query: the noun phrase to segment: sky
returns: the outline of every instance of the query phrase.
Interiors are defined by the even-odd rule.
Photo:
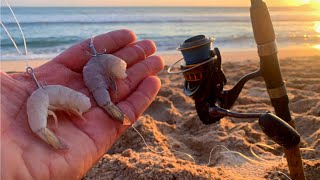
[[[64,1],[58,0],[6,0],[13,6],[247,6],[247,8],[250,4],[250,0],[62,0]],[[311,1],[320,1],[320,0],[264,0],[270,6],[295,6],[310,2]],[[5,3],[1,0],[1,6]]]

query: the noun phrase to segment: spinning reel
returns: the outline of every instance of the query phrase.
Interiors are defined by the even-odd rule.
[[[168,70],[169,73],[183,73],[185,80],[184,93],[194,99],[197,112],[200,119],[204,124],[211,124],[218,121],[225,116],[229,116],[237,118],[259,118],[259,125],[264,133],[277,143],[284,147],[291,178],[297,180],[305,180],[301,156],[299,148],[300,136],[294,128],[294,121],[291,116],[288,104],[289,100],[284,82],[282,77],[277,54],[278,52],[275,33],[267,5],[261,0],[251,0],[250,14],[254,37],[257,45],[258,53],[260,60],[260,69],[245,76],[230,90],[222,90],[227,81],[221,66],[221,56],[218,48],[211,49],[212,38],[207,38],[203,35],[194,36],[184,41],[177,49],[182,52],[183,58],[172,65]],[[239,113],[228,111],[232,106],[238,97],[245,83],[249,80],[260,76],[263,77],[273,107],[277,116],[269,113]],[[181,70],[177,72],[171,72],[171,68],[184,58],[185,63],[180,68]]]
[[[224,90],[227,80],[221,66],[222,58],[219,49],[217,48],[212,49],[212,43],[214,39],[206,37],[203,35],[197,35],[184,41],[177,49],[182,52],[183,58],[176,62],[168,69],[168,73],[173,74],[183,73],[185,79],[184,86],[184,94],[193,98],[195,103],[195,107],[200,120],[207,125],[217,122],[222,118],[228,116],[236,118],[259,118],[259,124],[264,133],[267,135],[277,143],[286,148],[294,147],[300,143],[300,137],[296,130],[280,118],[270,113],[241,113],[233,112],[229,110],[234,104],[246,82],[250,80],[261,76],[261,71],[259,70],[248,74],[241,78],[233,88],[229,90]],[[176,64],[184,59],[184,63],[180,65],[180,71],[173,72],[172,69]]]

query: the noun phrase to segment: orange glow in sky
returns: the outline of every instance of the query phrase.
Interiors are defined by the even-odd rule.
[[[274,2],[275,5],[280,4],[286,6],[284,5],[291,6],[296,6],[303,5],[305,4],[310,5],[315,8],[320,7],[320,0],[282,0],[281,2],[281,0],[277,2]],[[267,4],[269,4],[273,1],[269,0],[270,1],[266,0],[264,1],[267,2]]]
[[[230,0],[226,1],[220,0],[154,0],[156,1],[150,0],[75,0],[77,1],[71,0],[58,1],[56,0],[45,0],[47,1],[39,0],[11,0],[10,4],[14,6],[241,6],[250,7],[250,0]],[[304,4],[312,4],[313,7],[316,6],[320,7],[320,0],[264,0],[268,6],[298,6]]]

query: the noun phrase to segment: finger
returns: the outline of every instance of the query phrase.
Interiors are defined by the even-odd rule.
[[[139,116],[143,113],[152,102],[155,98],[159,90],[160,90],[161,82],[159,78],[155,76],[150,76],[145,79],[139,86],[135,92],[134,92],[123,101],[117,104],[117,105],[124,113],[130,120],[131,122],[135,122]]]
[[[132,91],[134,91],[140,82],[146,78],[146,77],[151,76],[156,74],[164,68],[164,63],[163,59],[159,56],[152,56],[150,57],[144,61],[140,61],[139,63],[135,64],[126,71],[127,75],[128,75],[127,78],[117,83],[118,89],[116,99],[113,99],[114,102],[118,102],[129,95]]]
[[[127,30],[116,30],[118,31],[113,31],[108,33],[102,34],[95,37],[94,38],[94,46],[98,53],[99,52],[103,52],[104,49],[106,49],[107,53],[112,53],[129,44],[130,44],[136,40],[136,36],[133,31]],[[83,67],[87,62],[90,58],[90,57],[87,53],[87,51],[91,52],[89,47],[88,46],[89,42],[90,44],[90,39],[88,39],[84,41],[83,42],[73,46],[65,51],[61,54],[52,60],[53,61],[64,65],[72,70],[77,72],[81,72]]]
[[[79,121],[73,123],[87,135],[94,143],[96,147],[99,158],[111,147],[116,139],[118,132],[116,124],[118,122],[110,118],[110,117],[102,108],[98,107],[93,107],[95,108],[91,108],[89,112],[85,113],[83,116],[88,120],[86,124],[84,125],[79,123]]]
[[[154,42],[150,40],[141,40],[143,41],[135,42],[121,49],[114,53],[113,54],[119,57],[125,61],[126,61],[128,67],[140,61],[145,59],[151,55],[156,52],[156,46]]]
[[[97,149],[97,154],[99,157],[103,155],[107,149],[109,149],[117,139],[124,131],[128,126],[122,126],[119,122],[111,119],[101,108],[97,107],[91,109],[89,113],[85,113],[84,116],[85,118],[90,120],[85,126],[77,125],[86,135],[92,139]],[[135,92],[130,95],[126,100],[122,102],[117,105],[132,122],[136,120],[139,115],[149,106],[156,96],[160,88],[161,83],[158,77],[152,76],[144,79]]]

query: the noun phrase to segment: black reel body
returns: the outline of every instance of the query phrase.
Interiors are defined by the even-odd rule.
[[[230,90],[223,90],[224,86],[227,82],[226,78],[221,66],[222,60],[220,52],[218,48],[212,49],[211,45],[214,40],[215,39],[206,37],[203,35],[197,35],[185,40],[177,49],[182,53],[185,63],[179,67],[182,71],[174,73],[183,73],[185,80],[184,91],[185,95],[192,97],[194,99],[197,112],[200,119],[204,124],[211,124],[216,122],[228,114],[226,110],[231,108],[238,97],[245,83],[249,80],[260,76],[260,71],[253,72],[245,76]],[[246,116],[246,114],[242,114],[238,117],[250,117],[253,115]],[[217,111],[217,108],[221,108],[222,111]],[[228,115],[233,115],[237,113],[232,113]]]
[[[238,118],[259,118],[259,124],[264,133],[267,135],[277,143],[287,148],[293,147],[299,144],[300,138],[298,132],[291,128],[289,124],[278,117],[267,112],[265,113],[240,113],[229,111],[229,110],[234,104],[246,82],[254,78],[261,77],[261,73],[260,69],[254,72],[248,74],[241,78],[231,90],[224,90],[227,80],[221,66],[222,60],[219,49],[217,48],[211,49],[212,38],[207,38],[201,34],[190,38],[185,41],[177,49],[182,52],[185,62],[186,63],[180,66],[181,71],[177,72],[171,72],[171,69],[178,61],[168,69],[168,72],[174,74],[183,73],[185,79],[184,90],[185,95],[192,97],[194,100],[198,116],[203,123],[207,125],[214,123],[226,116]]]
[[[214,48],[214,50],[210,50],[210,57],[213,61],[203,60],[208,62],[199,66],[199,63],[190,65],[181,65],[181,70],[188,70],[183,72],[185,80],[184,91],[185,95],[192,97],[194,99],[197,112],[200,119],[204,124],[210,124],[214,123],[218,121],[222,118],[226,116],[235,116],[245,118],[249,118],[256,117],[256,114],[246,113],[229,113],[227,110],[231,108],[237,99],[243,87],[248,80],[261,76],[259,70],[249,74],[241,78],[233,88],[229,90],[224,90],[224,86],[226,85],[227,81],[221,65],[222,64],[222,60],[220,52],[218,48]],[[218,107],[220,110],[216,111]]]
[[[213,60],[209,62],[191,70],[183,73],[185,78],[184,92],[187,96],[191,96],[194,99],[197,112],[200,119],[204,124],[211,124],[220,120],[224,116],[216,115],[218,116],[213,116],[209,114],[209,108],[218,105],[221,100],[221,96],[223,91],[223,87],[227,82],[226,78],[222,69],[221,68],[221,57],[218,48],[215,48],[211,53]],[[183,66],[182,64],[181,69],[187,69],[193,66]]]

